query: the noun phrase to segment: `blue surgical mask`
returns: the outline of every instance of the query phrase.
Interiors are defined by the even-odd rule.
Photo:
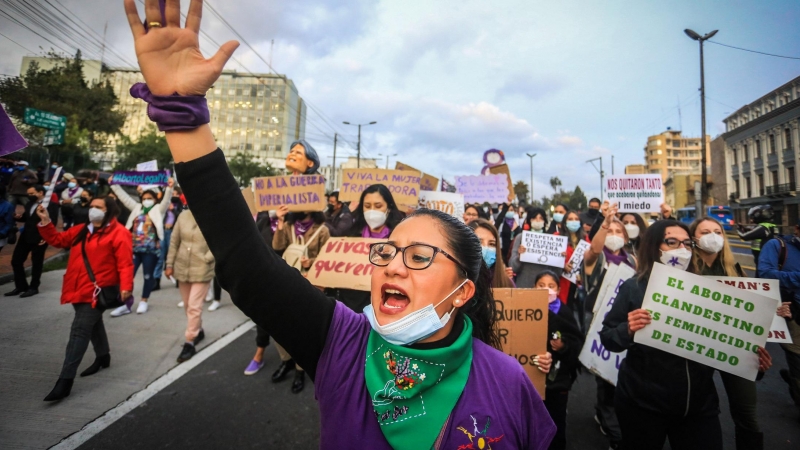
[[[513,219],[514,217],[514,212],[512,211],[508,211],[505,216],[508,219]]]
[[[436,305],[431,304],[387,325],[380,325],[377,320],[371,303],[366,306],[363,311],[373,329],[387,341],[396,345],[411,345],[432,335],[445,326],[453,313],[455,307],[440,318],[435,308],[444,302],[464,285],[469,280],[465,280]]]
[[[488,268],[492,268],[496,261],[496,249],[492,247],[482,247],[482,256]]]
[[[581,222],[578,220],[572,220],[566,222],[566,226],[569,231],[574,233],[578,231],[579,230],[581,226]]]
[[[70,187],[71,189],[76,187],[76,183],[74,182],[69,182],[68,185],[69,189]]]
[[[560,223],[561,223],[564,217],[564,214],[560,213],[554,213],[553,216],[554,221]]]

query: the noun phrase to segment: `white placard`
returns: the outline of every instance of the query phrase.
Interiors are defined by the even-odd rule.
[[[640,175],[610,175],[605,182],[605,198],[611,203],[618,203],[619,211],[626,212],[639,213],[660,212],[660,206],[664,201],[661,174],[642,174]]]
[[[141,172],[154,171],[158,171],[158,165],[157,160],[153,160],[137,164],[136,170]],[[141,185],[140,187],[143,191],[157,189],[161,186],[155,185]]]
[[[568,274],[565,270],[562,274],[562,277],[568,280],[573,284],[577,284],[577,276],[580,272],[584,256],[585,251],[589,249],[591,245],[589,242],[581,240],[571,255],[569,262],[572,263],[572,269]]]
[[[754,292],[738,289],[705,277],[656,263],[652,270],[642,306],[651,312],[652,322],[634,334],[634,342],[652,347],[754,381],[758,371],[757,347],[764,347],[779,302]]]
[[[50,203],[56,184],[56,182],[59,178],[62,171],[63,167],[59,166],[54,173],[54,174],[50,181],[50,184],[47,189],[43,200],[42,205],[46,210]]]
[[[538,233],[527,231],[523,231],[521,245],[525,247],[526,251],[520,254],[520,260],[524,262],[550,266],[564,269],[565,264],[565,253],[567,249],[568,241],[567,237],[543,233]]]
[[[451,215],[462,221],[465,209],[464,196],[458,193],[442,192],[426,190],[420,191],[419,200],[419,207],[424,208],[437,210]]]
[[[711,278],[737,288],[757,292],[767,297],[775,299],[780,303],[781,300],[779,286],[779,280],[775,279],[745,278],[747,277],[719,277],[709,276]],[[770,328],[769,334],[767,342],[786,343],[791,343],[793,342],[785,319],[776,314],[773,318],[773,322]]]
[[[615,265],[611,263],[605,275],[599,295],[605,293],[603,297],[598,297],[596,302],[597,310],[588,331],[584,345],[579,356],[579,360],[587,369],[615,386],[617,382],[619,367],[626,356],[627,352],[613,353],[603,347],[600,338],[600,332],[603,327],[602,322],[611,309],[618,293],[620,286],[628,279],[635,275],[635,270],[626,264]]]

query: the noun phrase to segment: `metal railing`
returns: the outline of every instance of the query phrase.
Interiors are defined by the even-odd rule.
[[[793,194],[796,190],[796,183],[785,183],[783,184],[778,184],[771,186],[766,186],[766,195],[772,195]]]

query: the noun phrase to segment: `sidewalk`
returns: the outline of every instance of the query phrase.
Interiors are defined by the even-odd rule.
[[[168,281],[162,282],[162,290],[153,293],[150,302],[150,311],[143,315],[131,314],[113,319],[106,312],[104,321],[111,348],[111,367],[89,377],[76,379],[70,396],[60,402],[46,403],[41,401],[53,387],[59,375],[74,313],[70,305],[60,305],[61,282],[64,270],[43,273],[40,294],[26,299],[0,297],[0,435],[2,449],[40,449],[52,446],[143,388],[177,364],[176,359],[184,342],[183,333],[186,321],[183,309],[175,306],[180,300],[179,291]],[[223,290],[222,308],[210,314],[204,307],[203,315],[206,338],[197,348],[202,349],[248,320],[231,302],[228,295]],[[95,355],[90,345],[79,369],[79,373],[94,361]],[[136,280],[135,294],[141,293],[142,279],[141,272]],[[253,355],[242,355],[243,362]]]

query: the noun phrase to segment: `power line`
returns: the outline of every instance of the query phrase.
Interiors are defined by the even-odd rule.
[[[14,43],[15,44],[31,53],[37,53],[29,49],[21,44],[17,42],[11,38],[1,33],[0,32],[0,36],[1,36]]]
[[[726,47],[743,51],[769,56],[787,59],[800,60],[800,57],[780,55],[764,52],[748,49],[743,48],[721,43],[714,41],[709,40],[705,42],[707,42]]]
[[[27,25],[21,22],[0,8],[0,15],[33,33],[59,49],[63,52],[68,54],[70,52],[66,50],[62,47],[52,41]]]

